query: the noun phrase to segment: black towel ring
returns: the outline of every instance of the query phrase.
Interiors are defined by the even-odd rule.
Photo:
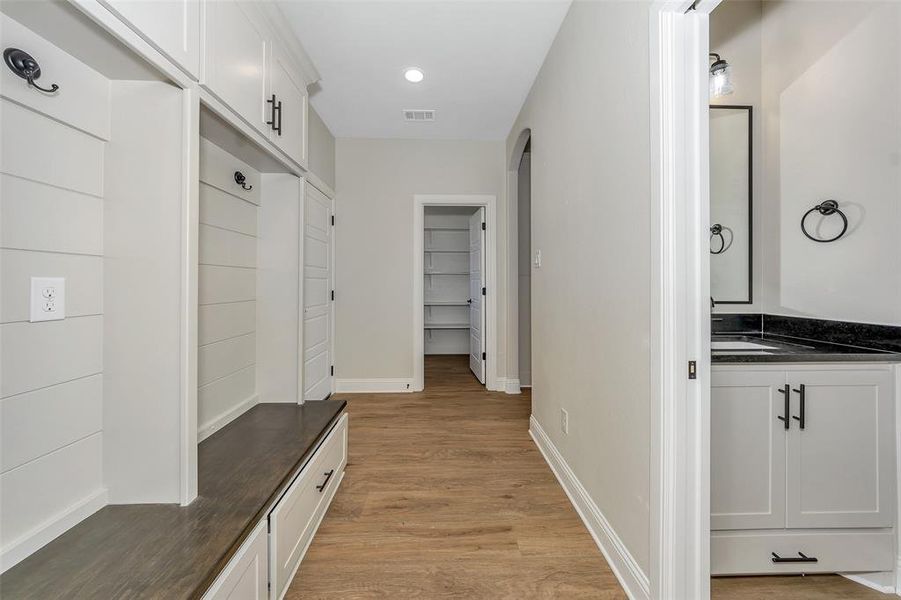
[[[833,242],[839,239],[847,232],[848,226],[848,220],[846,216],[838,207],[838,202],[834,200],[826,200],[807,211],[801,219],[801,227],[802,231],[806,237],[815,242],[822,243],[826,243]],[[806,219],[812,212],[818,212],[824,216],[829,216],[837,213],[841,218],[843,222],[842,230],[835,236],[828,239],[821,239],[813,237],[807,230],[805,224]]]
[[[714,255],[722,254],[726,249],[726,242],[722,232],[723,232],[723,226],[718,223],[714,223],[710,228],[710,238],[712,241],[714,237],[719,237],[720,243],[720,247],[717,251],[711,248],[710,253]]]

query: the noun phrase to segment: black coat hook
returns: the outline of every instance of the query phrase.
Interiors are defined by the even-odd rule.
[[[35,59],[25,51],[11,47],[4,50],[4,59],[8,67],[18,76],[26,80],[28,84],[45,93],[54,93],[59,90],[58,84],[52,84],[50,88],[43,88],[34,81],[41,77],[41,70],[39,65]]]
[[[808,210],[803,216],[801,220],[801,229],[805,236],[814,242],[825,243],[833,242],[839,239],[846,233],[849,224],[846,216],[838,207],[838,202],[830,199],[819,204]],[[807,230],[805,225],[805,221],[809,215],[814,212],[818,212],[824,216],[828,216],[836,214],[843,220],[843,226],[841,230],[836,236],[826,239],[821,239],[813,237]]]
[[[234,175],[234,179],[236,183],[242,187],[246,191],[252,190],[253,186],[251,185],[248,186],[246,183],[246,177],[239,171],[235,171]]]

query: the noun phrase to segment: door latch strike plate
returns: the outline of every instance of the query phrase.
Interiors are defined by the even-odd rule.
[[[696,361],[688,361],[688,379],[693,380],[697,379],[697,365]]]

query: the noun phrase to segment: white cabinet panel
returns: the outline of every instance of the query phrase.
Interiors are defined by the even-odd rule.
[[[295,70],[280,47],[274,43],[272,47],[270,67],[270,100],[274,99],[277,110],[275,126],[270,135],[270,139],[290,157],[300,164],[306,167],[307,153],[307,104],[308,98],[305,85],[297,75]]]
[[[204,52],[204,65],[203,84],[253,127],[269,136],[270,127],[266,124],[267,106],[264,100],[268,95],[267,56],[269,49],[269,37],[255,8],[249,3],[242,3],[231,0],[215,0],[205,2],[206,16],[206,42]]]
[[[789,372],[792,391],[793,422],[789,442],[787,522],[791,528],[831,527],[891,527],[894,521],[893,490],[894,469],[893,408],[891,371],[886,368],[869,370],[816,370]],[[799,422],[803,390],[804,423]]]
[[[711,471],[711,530],[781,528],[785,526],[785,482],[786,430],[780,416],[784,416],[785,407],[784,398],[785,373],[780,371],[747,371],[739,369],[725,372],[713,370],[711,382],[711,447],[710,451]]]
[[[203,600],[264,600],[268,594],[268,547],[267,522],[265,518],[250,535],[205,595]]]
[[[106,4],[135,30],[194,78],[197,79],[200,71],[200,41],[201,3],[197,0],[105,0]]]

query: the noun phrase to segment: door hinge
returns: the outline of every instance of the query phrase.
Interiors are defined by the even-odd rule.
[[[486,294],[486,288],[484,287],[482,287],[481,293],[484,297]]]
[[[484,351],[482,354],[482,361],[487,360],[487,355]]]
[[[331,300],[334,301],[335,299],[335,291],[333,290],[331,290]]]
[[[697,379],[697,365],[696,361],[688,361],[688,379],[693,380]]]
[[[481,224],[481,228],[484,232],[486,229],[486,224],[487,223],[483,222]]]
[[[334,226],[335,226],[335,217],[333,214],[331,217],[331,225]]]
[[[333,376],[334,376],[335,372],[335,368],[334,365],[331,365],[330,368],[330,375]]]

